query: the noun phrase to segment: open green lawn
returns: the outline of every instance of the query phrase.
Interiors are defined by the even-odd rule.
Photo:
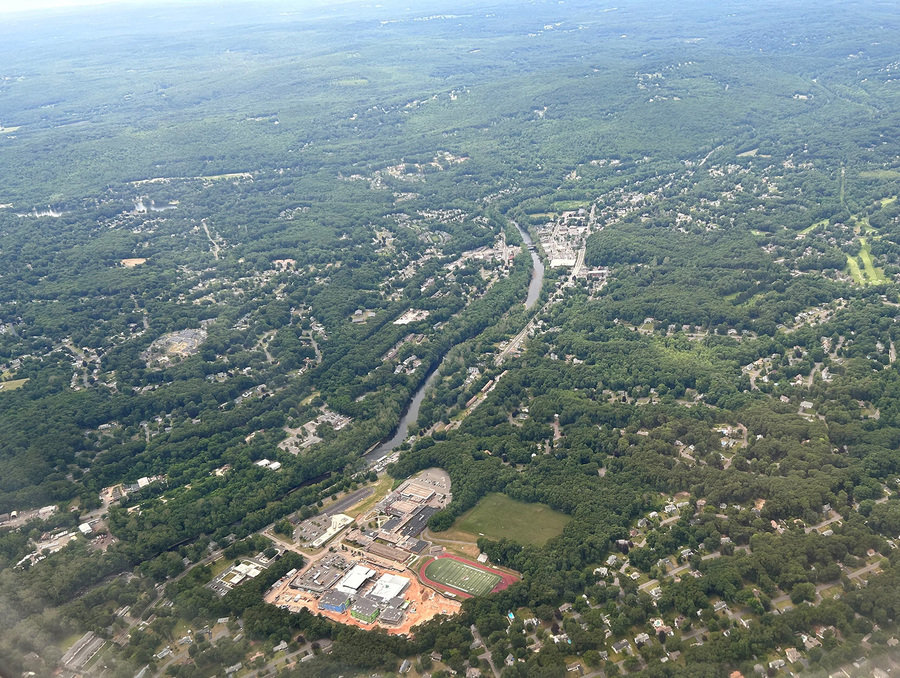
[[[900,177],[900,172],[893,170],[881,169],[879,170],[875,170],[861,171],[859,174],[860,177],[866,179],[881,179],[888,180]]]
[[[450,558],[440,558],[427,565],[424,572],[425,576],[434,581],[443,584],[472,595],[487,595],[501,580],[501,576]]]
[[[474,507],[459,517],[454,524],[454,528],[477,536],[483,535],[491,539],[498,540],[504,537],[522,544],[543,545],[550,539],[560,534],[571,518],[543,504],[518,502],[498,492],[486,496]]]
[[[580,208],[584,208],[587,209],[589,205],[585,201],[573,200],[564,200],[562,201],[557,201],[553,202],[552,206],[555,212],[570,211],[576,210]]]
[[[869,282],[873,284],[879,284],[887,281],[886,277],[881,269],[875,267],[873,263],[869,244],[863,236],[860,239],[861,248],[859,257],[863,264],[865,272]]]
[[[865,278],[855,257],[848,255],[847,260],[850,275],[852,276],[855,282],[861,285],[865,284]]]
[[[28,380],[28,378],[23,379],[13,380],[8,381],[0,382],[0,393],[8,391],[13,391],[22,388]]]
[[[804,229],[799,232],[800,235],[805,235],[809,233],[818,227],[827,224],[829,220],[825,219],[818,222],[816,222]]]

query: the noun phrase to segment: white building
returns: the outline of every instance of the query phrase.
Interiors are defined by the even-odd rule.
[[[350,595],[355,595],[363,585],[367,581],[378,573],[374,570],[361,565],[356,565],[339,581],[335,588],[341,592]]]
[[[374,586],[368,595],[372,597],[387,601],[400,596],[410,584],[410,580],[407,578],[388,573],[381,576],[376,582]]]

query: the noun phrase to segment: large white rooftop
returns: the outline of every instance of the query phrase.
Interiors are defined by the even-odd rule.
[[[369,594],[372,597],[384,600],[389,600],[401,595],[411,581],[407,578],[388,573],[382,575],[377,581]]]
[[[375,575],[376,571],[361,565],[355,565],[338,583],[334,588],[346,593],[356,593],[361,586],[369,579]]]

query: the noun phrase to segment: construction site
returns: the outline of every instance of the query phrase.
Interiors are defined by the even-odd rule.
[[[394,634],[407,634],[412,627],[440,614],[453,614],[459,610],[460,602],[422,584],[409,566],[419,555],[443,550],[419,538],[430,517],[449,503],[452,498],[448,473],[438,469],[429,469],[403,483],[355,520],[341,514],[327,517],[328,528],[321,517],[313,517],[301,523],[295,533],[306,546],[321,549],[301,572],[292,572],[278,580],[265,594],[265,601],[291,611],[308,610],[339,622],[367,628],[379,625]]]

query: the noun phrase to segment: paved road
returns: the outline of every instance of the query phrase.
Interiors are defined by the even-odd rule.
[[[323,509],[323,514],[330,517],[340,513],[372,495],[374,491],[374,487],[363,487],[330,504]]]
[[[834,516],[831,518],[821,522],[817,525],[811,526],[804,528],[804,532],[808,534],[813,531],[839,521],[843,521],[843,517],[839,514],[835,512]]]

